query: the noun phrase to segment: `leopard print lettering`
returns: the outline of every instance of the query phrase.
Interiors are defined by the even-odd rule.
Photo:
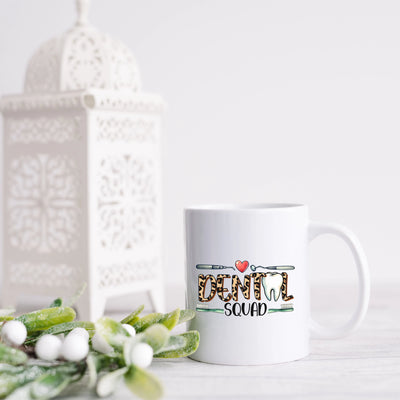
[[[230,292],[225,299],[224,294],[224,293],[229,291],[228,289],[224,287],[224,279],[232,277],[230,275],[226,274],[218,274],[217,279],[217,293],[219,297],[222,301],[227,302],[231,300],[232,299],[232,295]]]
[[[254,291],[255,299],[257,300],[261,300],[261,283],[262,283],[261,279],[266,276],[266,273],[265,273],[255,272],[257,273],[253,273],[250,275],[254,280]]]
[[[214,297],[216,293],[217,282],[216,278],[212,275],[207,275],[205,276],[201,274],[198,277],[198,298],[200,302],[207,302],[211,301]],[[205,293],[206,285],[208,280],[210,280],[211,286],[211,290],[209,295],[206,299],[205,297]]]
[[[234,301],[238,301],[238,288],[240,288],[243,295],[245,299],[250,299],[250,289],[251,279],[250,275],[245,275],[244,278],[244,283],[242,284],[238,275],[233,275],[232,280],[232,297]]]
[[[283,278],[283,281],[281,289],[282,293],[282,298],[284,301],[288,301],[293,299],[295,297],[291,295],[289,296],[287,296],[287,289],[288,279],[288,275],[285,271],[281,274]]]

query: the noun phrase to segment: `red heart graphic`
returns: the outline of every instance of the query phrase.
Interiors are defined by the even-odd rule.
[[[243,261],[243,262],[239,260],[238,259],[235,263],[236,268],[241,272],[243,273],[248,267],[249,266],[249,262],[247,261]]]

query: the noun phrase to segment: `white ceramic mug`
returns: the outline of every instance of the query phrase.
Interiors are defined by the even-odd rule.
[[[196,317],[190,322],[190,329],[197,329],[200,333],[200,344],[198,350],[190,357],[196,360],[211,363],[235,365],[253,365],[279,363],[303,358],[309,354],[310,331],[323,338],[336,338],[346,335],[358,327],[367,310],[370,288],[367,261],[358,239],[347,229],[336,224],[313,222],[309,220],[307,206],[294,204],[262,204],[258,205],[223,205],[190,207],[185,210],[187,265],[187,307],[196,311]],[[307,261],[307,248],[310,241],[320,234],[334,234],[343,239],[352,251],[357,269],[359,281],[359,298],[354,314],[345,325],[334,329],[323,327],[310,318],[309,279]]]

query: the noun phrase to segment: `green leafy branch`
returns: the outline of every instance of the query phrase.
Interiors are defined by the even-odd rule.
[[[122,381],[134,394],[143,399],[150,400],[161,398],[163,393],[162,385],[156,376],[145,370],[153,358],[175,358],[187,356],[195,352],[199,344],[199,334],[196,330],[175,335],[170,332],[175,326],[193,318],[195,314],[192,310],[175,310],[167,314],[155,313],[141,316],[144,306],[139,307],[120,322],[106,317],[100,318],[96,323],[75,320],[75,311],[69,306],[64,306],[62,299],[55,299],[49,308],[14,317],[14,310],[0,310],[1,335],[0,350],[0,398],[46,400],[57,396],[73,383],[80,381],[95,391],[100,398],[111,395]],[[36,356],[41,354],[39,343],[49,341],[50,334],[54,342],[62,347],[58,356],[49,356],[49,347],[42,351],[42,360]],[[25,336],[21,338],[21,329],[25,331]]]

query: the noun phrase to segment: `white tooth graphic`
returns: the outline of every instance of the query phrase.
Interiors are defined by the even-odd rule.
[[[281,274],[279,273],[267,273],[267,276],[263,277],[262,279],[262,283],[266,297],[269,301],[271,300],[272,296],[272,291],[274,292],[273,296],[275,301],[279,299],[283,282],[283,278]]]

